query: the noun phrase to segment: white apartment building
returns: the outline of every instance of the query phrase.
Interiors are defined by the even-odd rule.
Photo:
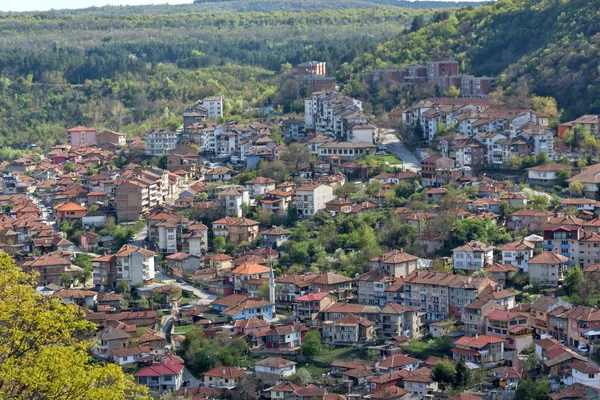
[[[334,199],[333,190],[331,186],[320,184],[310,184],[298,187],[296,191],[296,205],[299,216],[307,218],[312,217],[319,211],[326,209],[326,203]]]
[[[181,133],[171,131],[167,129],[155,128],[145,134],[146,155],[151,156],[160,156],[167,155],[180,144]]]
[[[231,217],[243,217],[243,206],[250,203],[249,190],[241,186],[232,186],[225,189],[218,193],[217,192],[218,203],[225,212],[225,215]]]
[[[128,280],[131,286],[135,286],[152,280],[155,276],[155,267],[154,258],[156,254],[149,250],[132,245],[126,244],[116,253],[116,264],[117,280]]]
[[[199,105],[203,108],[207,110],[207,115],[208,119],[217,119],[223,117],[223,96],[210,96],[212,97],[205,98]]]
[[[533,257],[535,245],[525,240],[518,240],[504,245],[499,248],[502,258],[502,264],[511,264],[517,266],[524,272],[528,273],[528,260]]]

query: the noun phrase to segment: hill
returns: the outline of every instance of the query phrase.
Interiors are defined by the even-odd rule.
[[[584,113],[600,113],[600,35],[598,1],[569,0],[500,0],[494,3],[478,8],[463,8],[442,21],[429,24],[415,31],[402,34],[390,41],[379,45],[340,69],[340,75],[374,69],[419,63],[436,56],[452,56],[461,62],[462,69],[477,75],[495,75],[499,77],[499,83],[505,95],[514,95],[522,98],[531,93],[541,96],[551,96],[556,98],[560,107],[564,109],[564,118],[571,118]]]
[[[376,44],[389,40],[408,27],[415,15],[428,15],[431,11],[400,8],[382,8],[258,13],[200,12],[119,14],[114,11],[120,7],[107,7],[84,12],[11,13],[0,14],[0,130],[0,145],[22,146],[31,143],[49,145],[64,136],[64,128],[81,124],[133,133],[143,132],[153,125],[176,126],[181,122],[180,113],[184,107],[208,95],[221,94],[226,96],[226,108],[232,116],[244,115],[249,108],[271,103],[280,85],[281,77],[291,65],[308,60],[324,60],[333,72],[344,62],[348,62]]]

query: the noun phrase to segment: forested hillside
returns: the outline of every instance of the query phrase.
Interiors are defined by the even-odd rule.
[[[0,14],[0,23],[0,145],[23,145],[34,142],[49,144],[61,136],[65,127],[86,124],[138,133],[152,125],[178,125],[179,114],[185,105],[209,95],[222,94],[227,98],[227,111],[240,116],[247,108],[270,103],[279,88],[281,76],[290,65],[312,59],[326,61],[333,72],[344,62],[348,62],[376,44],[390,39],[409,26],[414,15],[430,12],[399,8],[377,9],[255,13],[200,13],[119,15],[112,12]]]
[[[435,56],[453,56],[461,62],[464,70],[479,75],[497,75],[505,93],[523,96],[529,93],[556,97],[560,107],[565,109],[564,117],[569,118],[585,113],[600,113],[600,0],[500,0],[487,6],[462,9],[442,21],[426,25],[420,29],[400,36],[384,44],[380,44],[340,69],[340,75],[345,76],[349,73],[419,63]]]

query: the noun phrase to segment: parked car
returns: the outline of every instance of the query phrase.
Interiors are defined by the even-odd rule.
[[[378,151],[374,154],[377,155],[384,155],[387,153],[384,151]]]
[[[578,350],[579,352],[584,355],[588,353],[588,350],[587,345],[586,345],[582,343],[580,345],[579,343]]]

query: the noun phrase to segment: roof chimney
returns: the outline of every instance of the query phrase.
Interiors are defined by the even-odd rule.
[[[478,333],[476,333],[475,338],[478,339]]]

